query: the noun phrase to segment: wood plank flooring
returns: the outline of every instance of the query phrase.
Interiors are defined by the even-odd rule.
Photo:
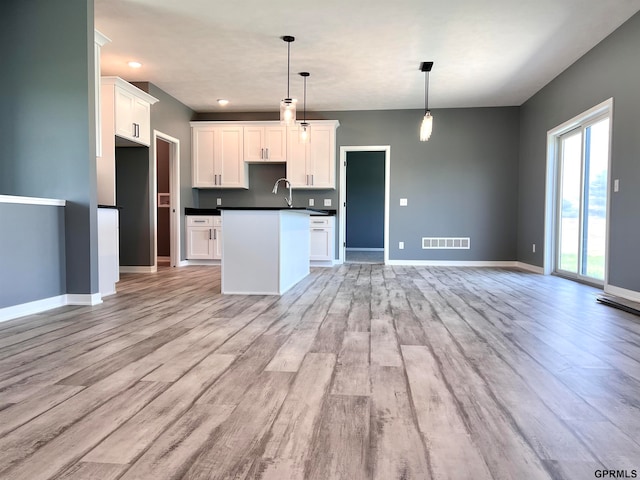
[[[505,269],[422,267],[347,264],[331,268],[319,268],[283,296],[220,296],[220,267],[163,268],[156,274],[123,274],[117,293],[96,307],[66,307],[0,324],[0,479],[123,479],[384,480],[443,479],[596,479],[596,470],[640,470],[640,318],[595,302],[600,291],[574,282]]]

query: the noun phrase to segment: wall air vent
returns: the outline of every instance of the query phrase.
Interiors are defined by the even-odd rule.
[[[422,249],[470,249],[470,237],[422,237]]]

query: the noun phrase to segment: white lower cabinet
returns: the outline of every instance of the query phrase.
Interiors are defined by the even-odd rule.
[[[334,260],[335,244],[334,228],[335,224],[335,217],[330,217],[310,216],[310,261],[323,261],[325,262]]]
[[[186,258],[189,260],[212,260],[221,259],[222,255],[222,243],[221,239],[222,225],[220,216],[202,216],[196,215],[186,217]]]

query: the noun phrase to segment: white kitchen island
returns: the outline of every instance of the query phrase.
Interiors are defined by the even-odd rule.
[[[256,208],[220,207],[222,214],[222,225],[221,293],[229,294],[281,295],[310,273],[310,247],[309,214],[320,212],[306,209],[272,207]]]

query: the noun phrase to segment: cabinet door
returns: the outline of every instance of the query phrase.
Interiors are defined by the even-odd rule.
[[[133,122],[136,127],[136,142],[149,146],[151,141],[150,126],[150,107],[149,103],[141,99],[135,98],[133,105]]]
[[[213,227],[213,259],[222,259],[222,227]]]
[[[217,130],[212,127],[210,128],[194,128],[192,131],[192,187],[214,187],[216,183],[216,179],[214,169],[214,154],[217,147]]]
[[[311,178],[309,183],[312,188],[318,188],[335,189],[335,131],[333,126],[317,125],[311,126],[311,140],[308,145],[309,148],[307,165],[308,173]]]
[[[263,161],[265,156],[264,145],[264,128],[260,126],[244,126],[244,161],[257,162]]]
[[[213,227],[188,227],[186,230],[187,241],[186,252],[187,259],[213,259],[214,257]]]
[[[303,143],[300,138],[298,127],[289,127],[287,137],[287,176],[293,188],[306,188],[308,183],[307,168],[307,148],[308,144]]]
[[[310,260],[332,260],[332,252],[331,243],[333,240],[332,229],[324,227],[317,228],[313,227],[310,230]]]
[[[218,129],[218,147],[215,151],[214,162],[214,169],[216,174],[219,175],[218,182],[222,187],[233,188],[248,188],[248,170],[245,165],[243,154],[243,127],[231,126],[226,127],[216,127]]]
[[[285,162],[287,159],[287,128],[282,126],[269,126],[264,128],[264,138],[265,160],[272,162]]]
[[[115,90],[115,134],[118,136],[133,140],[135,137],[135,129],[133,117],[135,98],[132,94],[116,87]]]

